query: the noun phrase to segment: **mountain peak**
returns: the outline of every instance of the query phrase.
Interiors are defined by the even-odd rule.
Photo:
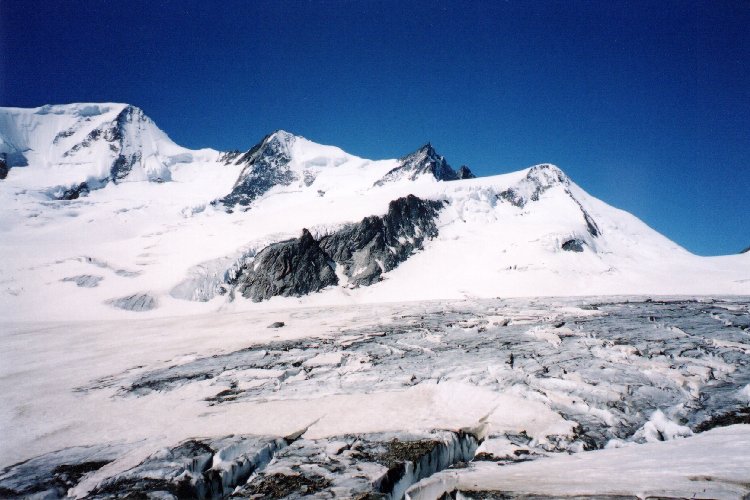
[[[457,176],[459,180],[476,178],[476,175],[472,172],[468,166],[464,165],[462,165],[459,169],[457,173]]]
[[[102,103],[76,103],[42,106],[35,108],[0,108],[0,153],[4,166],[2,170],[8,175],[7,169],[36,165],[47,170],[43,176],[47,196],[64,199],[123,180],[164,182],[171,179],[169,166],[175,163],[192,161],[192,156],[171,141],[140,108],[129,104],[106,102]]]
[[[236,205],[248,206],[256,199],[264,194],[275,185],[288,185],[298,178],[289,165],[292,159],[290,147],[298,137],[283,130],[278,130],[266,136],[257,144],[242,155],[231,154],[227,156],[227,163],[240,164],[245,165],[239,177],[229,194],[218,201],[230,208]]]
[[[399,161],[399,165],[387,173],[385,176],[375,183],[375,185],[380,185],[405,178],[412,180],[427,174],[431,175],[436,179],[442,181],[449,181],[458,179],[456,172],[452,169],[443,156],[439,155],[429,141],[417,150],[403,157]]]
[[[552,164],[540,164],[532,167],[528,170],[526,178],[530,181],[537,185],[544,188],[548,188],[558,184],[566,186],[570,184],[570,180],[566,174],[558,167]]]
[[[438,161],[445,161],[443,157],[437,153],[437,152],[430,142],[428,142],[422,146],[415,151],[401,158],[401,162],[412,162],[417,161],[422,162],[431,160]]]
[[[500,193],[500,198],[505,200],[518,207],[522,208],[530,201],[537,201],[544,192],[557,186],[561,186],[569,193],[567,189],[570,184],[570,180],[557,166],[550,164],[539,164],[527,169],[526,176],[514,185]],[[592,221],[590,224],[590,232],[595,236],[600,232]]]
[[[422,151],[428,154],[433,155],[437,155],[437,153],[431,143],[432,142],[428,142],[421,147],[416,151]]]
[[[278,141],[282,143],[288,144],[294,141],[298,136],[282,129],[278,129],[267,136],[266,139],[268,141],[274,140]]]

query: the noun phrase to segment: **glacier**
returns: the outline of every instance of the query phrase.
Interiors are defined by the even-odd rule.
[[[279,129],[245,151],[190,150],[177,145],[138,107],[116,103],[83,103],[25,108],[0,108],[0,389],[0,429],[0,497],[111,498],[133,495],[158,498],[460,498],[657,497],[746,498],[750,493],[750,253],[709,258],[693,255],[633,216],[591,196],[557,166],[545,162],[516,172],[476,178],[466,165],[455,171],[430,143],[396,159],[368,160]]]

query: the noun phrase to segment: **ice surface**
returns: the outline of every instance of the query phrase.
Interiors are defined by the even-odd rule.
[[[565,498],[705,498],[744,499],[750,492],[750,462],[747,457],[750,446],[750,424],[717,429],[692,437],[673,441],[568,455],[559,455],[513,466],[499,467],[493,463],[479,462],[464,470],[446,472],[435,475],[409,490],[407,497],[414,500],[435,499],[446,493],[462,499]]]
[[[108,465],[87,473],[76,491],[88,491],[131,470],[158,451],[197,438],[213,440],[228,434],[287,437],[303,429],[298,446],[331,446],[346,436],[388,432],[405,439],[407,433],[470,429],[485,437],[476,463],[499,470],[498,463],[512,469],[529,460],[540,462],[561,454],[585,455],[617,439],[625,450],[641,448],[650,436],[661,436],[670,443],[694,439],[714,427],[746,421],[744,390],[750,382],[747,298],[647,299],[634,297],[577,299],[492,299],[267,310],[257,312],[98,322],[3,323],[0,386],[6,404],[0,413],[1,427],[17,429],[0,443],[0,467],[78,446],[110,447],[111,443],[127,443],[131,451],[114,453]],[[266,328],[275,321],[285,322],[283,329]],[[54,419],[39,418],[54,407]],[[4,472],[18,477],[18,468]]]

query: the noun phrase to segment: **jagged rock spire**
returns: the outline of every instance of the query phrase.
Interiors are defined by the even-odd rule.
[[[428,174],[434,176],[437,180],[446,181],[458,180],[458,174],[452,169],[443,156],[439,155],[429,141],[416,151],[400,159],[399,165],[390,171],[381,179],[374,184],[377,186],[405,178],[413,180],[423,175]]]
[[[228,207],[232,207],[238,204],[245,207],[276,185],[288,185],[298,179],[296,174],[292,170],[289,165],[292,159],[290,147],[296,139],[294,135],[282,130],[278,130],[266,136],[257,144],[242,155],[234,155],[228,160],[232,163],[245,165],[232,190],[228,195],[218,201]]]

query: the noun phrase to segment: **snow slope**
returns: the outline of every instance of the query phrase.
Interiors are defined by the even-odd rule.
[[[482,178],[442,181],[449,166],[437,153],[408,155],[400,160],[369,161],[279,130],[245,153],[223,154],[211,150],[191,151],[176,145],[138,109],[124,104],[77,104],[30,109],[0,108],[0,153],[11,168],[0,184],[0,314],[13,320],[106,318],[163,316],[226,310],[468,297],[628,294],[750,294],[750,254],[708,258],[694,256],[633,217],[587,194],[554,165],[540,165],[518,172]],[[390,201],[409,195],[446,202],[437,222],[439,235],[373,286],[354,288],[343,278],[337,286],[300,298],[275,298],[259,304],[240,298],[231,299],[231,274],[243,265],[252,265],[253,255],[271,243],[299,236],[307,227],[317,238],[370,215],[385,215]],[[242,203],[221,203],[239,187],[256,186],[266,183]],[[388,175],[409,159],[409,175]],[[56,199],[72,188],[77,199]]]
[[[214,159],[218,153],[212,150],[190,151],[177,145],[138,108],[126,104],[110,103],[81,103],[81,104],[46,106],[31,109],[17,108],[0,108],[0,155],[12,170],[12,177],[15,182],[30,189],[65,187],[87,182],[95,186],[111,181],[171,181],[170,167],[175,164]]]

